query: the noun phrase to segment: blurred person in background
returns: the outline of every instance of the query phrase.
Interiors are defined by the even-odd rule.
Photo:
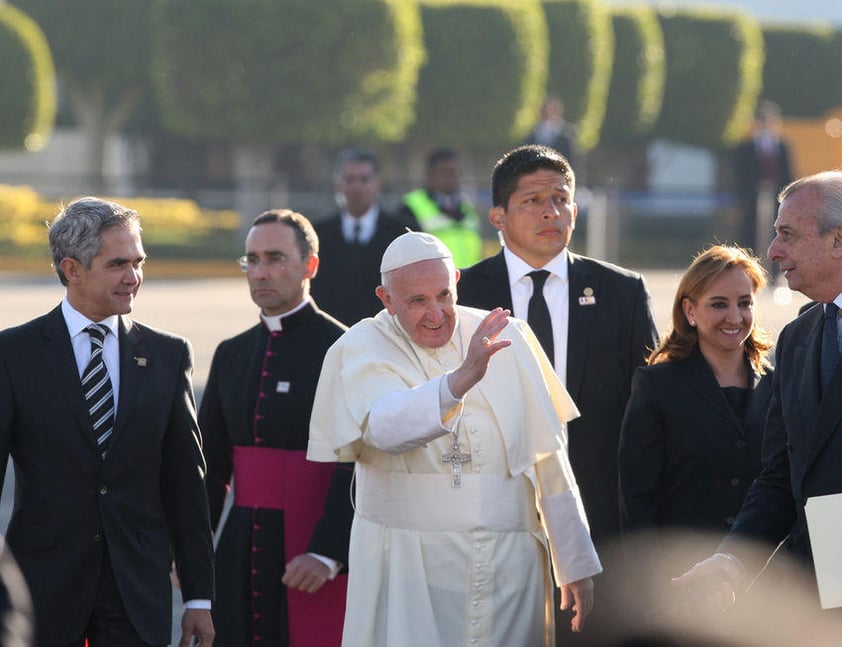
[[[454,262],[457,267],[466,267],[480,261],[483,255],[483,243],[480,233],[481,223],[473,204],[461,191],[460,180],[461,173],[459,156],[455,150],[448,148],[439,148],[430,152],[426,161],[426,172],[424,186],[404,195],[401,210],[401,217],[406,220],[416,219],[421,229],[436,236],[446,244],[453,254]]]
[[[318,276],[311,282],[311,293],[319,306],[346,325],[352,325],[363,318],[375,315],[383,307],[375,293],[380,279],[378,268],[382,255],[389,243],[409,228],[418,229],[415,218],[400,220],[384,211],[379,203],[382,186],[378,160],[372,152],[357,148],[350,148],[341,152],[336,163],[334,176],[335,188],[340,203],[338,212],[315,225],[321,249],[321,259]]]
[[[756,107],[751,136],[741,141],[735,148],[733,157],[735,189],[738,201],[739,221],[736,237],[736,242],[758,254],[762,253],[770,239],[772,222],[777,208],[777,196],[781,189],[792,181],[789,144],[781,137],[781,110],[775,102],[761,99]],[[778,275],[773,268],[773,277]],[[767,217],[769,222],[762,222]]]
[[[540,118],[523,144],[533,144],[550,147],[561,153],[573,167],[578,168],[581,164],[577,130],[575,126],[564,119],[565,111],[563,100],[556,96],[547,96],[542,103],[540,110]]]
[[[258,215],[248,233],[240,267],[245,271],[252,300],[260,309],[258,324],[219,345],[215,353],[199,414],[208,466],[207,486],[212,528],[221,535],[216,548],[216,601],[214,613],[218,646],[271,645],[277,647],[335,647],[340,644],[345,605],[346,571],[352,511],[350,500],[351,464],[325,465],[305,461],[313,398],[324,355],[346,328],[319,308],[309,295],[309,286],[319,267],[319,242],[311,223],[302,215],[283,208]],[[234,503],[222,528],[219,520],[233,476]]]

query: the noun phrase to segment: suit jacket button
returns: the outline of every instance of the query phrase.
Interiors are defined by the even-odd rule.
[[[108,490],[107,486],[101,486],[99,490],[99,494],[103,495],[107,494]]]
[[[102,541],[102,533],[98,531],[94,535],[94,540],[98,542],[101,541]]]

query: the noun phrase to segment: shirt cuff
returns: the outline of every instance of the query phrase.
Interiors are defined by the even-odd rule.
[[[328,557],[323,556],[315,553],[310,552],[308,554],[324,564],[330,569],[330,573],[328,577],[329,580],[333,580],[342,568],[342,564]]]
[[[189,600],[184,603],[184,609],[204,609],[211,610],[211,600],[199,599],[194,600]]]

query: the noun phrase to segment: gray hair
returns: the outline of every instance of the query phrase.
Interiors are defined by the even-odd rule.
[[[100,252],[103,232],[108,229],[119,226],[140,231],[140,216],[136,211],[114,202],[88,196],[74,201],[64,207],[49,226],[49,241],[53,265],[63,286],[69,284],[60,266],[62,259],[72,258],[80,262],[86,269],[90,269],[93,260]]]
[[[842,171],[825,171],[798,179],[788,185],[780,192],[778,199],[780,203],[800,190],[806,187],[811,187],[815,189],[821,202],[820,208],[816,216],[818,231],[822,235],[837,227],[842,226]]]

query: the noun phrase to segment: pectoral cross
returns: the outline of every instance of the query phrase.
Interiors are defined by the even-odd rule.
[[[458,441],[454,441],[452,445],[452,452],[442,454],[442,462],[451,464],[452,471],[452,487],[457,488],[461,487],[462,468],[462,464],[471,461],[471,456],[467,453],[461,453]]]

